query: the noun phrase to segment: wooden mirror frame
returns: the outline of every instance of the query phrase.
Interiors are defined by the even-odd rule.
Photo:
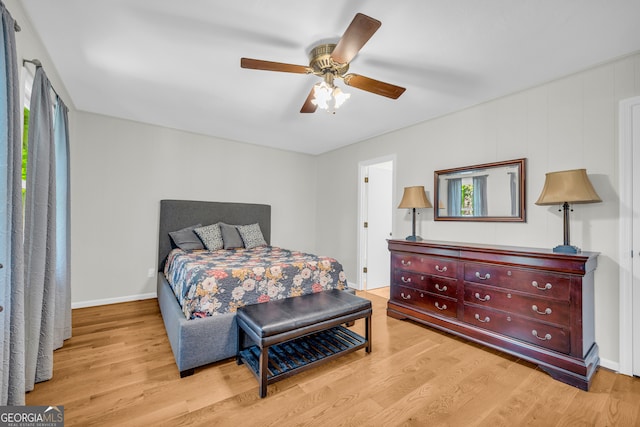
[[[503,161],[449,169],[434,171],[434,220],[439,221],[468,221],[491,222],[526,222],[526,188],[525,184],[526,170],[525,168],[526,158]],[[518,171],[518,177],[515,182],[513,190],[517,191],[517,200],[515,206],[517,210],[516,214],[503,216],[497,215],[473,216],[469,215],[451,216],[442,214],[439,212],[446,208],[446,197],[441,197],[439,189],[441,180],[445,180],[447,176],[470,176],[486,170],[488,174],[493,169],[499,169],[501,168],[509,169],[512,168]],[[511,191],[511,182],[507,182],[508,187],[504,190],[508,192],[504,197],[510,197]]]

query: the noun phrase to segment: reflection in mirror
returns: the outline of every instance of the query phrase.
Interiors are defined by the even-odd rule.
[[[434,175],[434,198],[436,202],[434,208],[434,220],[501,221],[510,222],[525,221],[525,158],[507,161],[436,171]]]

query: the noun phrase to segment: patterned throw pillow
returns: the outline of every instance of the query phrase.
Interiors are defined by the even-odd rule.
[[[202,241],[207,249],[211,251],[222,249],[224,248],[224,245],[220,228],[220,223],[210,225],[206,226],[197,228],[194,231]]]
[[[261,246],[266,246],[267,244],[261,231],[259,224],[255,223],[256,224],[245,225],[241,225],[237,226],[238,231],[244,243],[245,248],[249,249]]]

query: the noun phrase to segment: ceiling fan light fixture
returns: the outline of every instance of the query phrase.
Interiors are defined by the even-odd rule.
[[[322,81],[322,82],[315,84],[313,88],[314,96],[311,103],[319,108],[328,112],[333,113],[344,104],[351,94],[343,92],[340,88],[326,82],[327,81]]]
[[[335,109],[337,109],[342,105],[343,105],[346,100],[350,98],[351,94],[343,92],[339,87],[335,87],[332,94],[335,101],[334,103]]]
[[[329,110],[329,103],[332,99],[332,90],[326,82],[323,81],[314,85],[314,98],[310,101],[319,108],[325,110]]]

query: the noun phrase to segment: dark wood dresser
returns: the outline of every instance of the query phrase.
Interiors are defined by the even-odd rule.
[[[593,376],[599,364],[598,348],[594,336],[594,274],[597,264],[598,253],[584,252],[574,255],[554,253],[550,250],[429,241],[414,242],[402,240],[388,240],[388,247],[391,253],[390,298],[387,311],[388,316],[400,319],[409,319],[504,351],[536,364],[555,379],[588,391]]]

